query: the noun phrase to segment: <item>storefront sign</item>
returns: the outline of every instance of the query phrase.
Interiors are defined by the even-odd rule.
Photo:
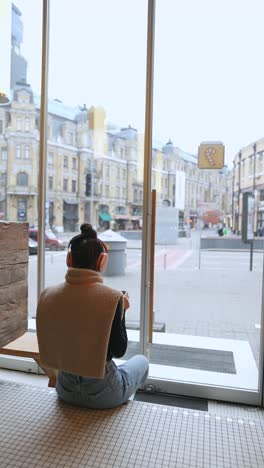
[[[215,143],[205,142],[200,144],[198,152],[198,165],[199,169],[220,169],[224,167],[224,156],[225,148],[222,143]]]

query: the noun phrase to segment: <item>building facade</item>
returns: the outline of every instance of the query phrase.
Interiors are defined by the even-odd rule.
[[[106,124],[106,116],[103,107],[77,108],[68,107],[58,100],[49,101],[48,115],[46,218],[46,224],[60,231],[75,231],[82,222],[89,221],[99,229],[113,228],[118,229],[140,229],[142,224],[144,136],[130,126],[126,128],[117,128]],[[30,225],[38,225],[38,189],[39,131],[40,98],[34,94],[29,84],[22,80],[14,86],[10,104],[0,107],[0,218],[10,221],[28,221]],[[157,205],[177,206],[176,193],[176,175],[178,171],[185,174],[184,206],[180,211],[180,222],[195,225],[199,214],[199,203],[215,203],[225,219],[230,215],[231,199],[230,194],[231,184],[230,173],[227,169],[220,171],[198,169],[196,156],[189,154],[174,146],[172,141],[164,145],[153,144],[152,163],[152,187],[157,189]]]
[[[233,228],[236,233],[240,234],[242,227],[243,197],[243,193],[248,192],[254,195],[255,202],[254,207],[254,231],[256,235],[260,228],[264,227],[264,138],[263,138],[243,148],[235,155],[233,173],[233,197],[232,208]]]

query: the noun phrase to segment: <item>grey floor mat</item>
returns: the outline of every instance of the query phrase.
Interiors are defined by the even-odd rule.
[[[134,400],[148,403],[152,403],[176,407],[194,409],[192,410],[208,411],[208,402],[207,400],[192,398],[178,396],[176,395],[160,393],[156,393],[141,391],[140,390],[135,393]]]
[[[236,372],[235,364],[233,354],[231,351],[214,350],[179,346],[151,344],[150,361],[152,363],[194,369],[231,374],[235,374]],[[129,341],[128,348],[124,358],[127,359],[140,352],[139,342]]]

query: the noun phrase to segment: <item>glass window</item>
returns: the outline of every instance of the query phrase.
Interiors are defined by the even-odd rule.
[[[133,183],[142,183],[143,166],[142,152],[138,156],[138,147],[143,148],[144,138],[145,82],[146,56],[147,2],[140,0],[131,3],[128,10],[125,2],[118,2],[118,13],[113,11],[113,3],[100,0],[98,2],[77,0],[72,9],[72,4],[63,0],[50,1],[50,64],[53,71],[49,77],[49,115],[47,120],[51,122],[53,138],[57,145],[54,154],[58,159],[54,173],[54,186],[56,190],[53,207],[53,211],[49,213],[49,221],[56,229],[59,237],[61,231],[69,236],[79,232],[80,225],[84,222],[89,222],[103,231],[113,227],[118,231],[127,227],[140,230],[140,219],[130,220],[128,216],[115,223],[115,209],[117,205],[123,205],[128,213],[133,202]],[[138,252],[128,252],[128,271],[136,265],[131,285],[131,274],[125,275],[122,289],[135,290],[133,308],[133,320],[139,320],[140,310],[140,264],[141,240],[138,244]],[[129,179],[128,200],[122,198],[122,203],[116,202],[120,195],[125,196],[124,192],[126,180],[122,181],[124,162],[130,158],[130,152],[122,151],[126,144],[130,147],[134,145],[134,165],[139,167]],[[65,267],[58,261],[51,265],[49,261],[45,262],[47,283],[55,284],[61,281]],[[87,96],[87,81],[93,90],[88,109],[78,107],[78,103]],[[124,158],[122,163],[114,160],[111,156],[112,147],[115,140],[119,142],[116,155]],[[137,130],[121,127],[119,122],[128,122],[131,117]],[[89,56],[89,60],[83,60],[83,54],[76,53],[80,47],[80,43]],[[120,44],[123,46],[122,63],[119,54],[113,54],[113,50],[120,50]],[[94,43],[93,39],[97,33],[100,26],[100,40]],[[111,277],[107,277],[106,281],[109,286],[115,287]],[[110,86],[105,86],[105,69],[109,72],[107,78]],[[68,165],[64,168],[64,155],[69,157]],[[131,91],[129,104],[127,91],[128,86]],[[48,191],[46,198],[51,203],[51,195]],[[116,166],[121,166],[121,172],[116,173]],[[102,10],[107,20],[102,22]],[[61,101],[53,99],[56,94],[60,97]],[[102,160],[102,169],[98,163]],[[120,43],[120,32],[123,38]],[[65,143],[72,146],[66,148]],[[83,36],[84,27],[86,32]]]
[[[245,160],[243,160],[242,163],[242,172],[241,176],[244,177],[245,175]]]
[[[73,133],[68,131],[66,134],[66,142],[68,145],[72,145],[73,143]]]
[[[49,190],[52,190],[53,188],[53,178],[54,177],[50,176],[48,178],[48,184]]]
[[[27,186],[28,184],[28,177],[27,173],[21,172],[17,174],[17,185],[20,186]]]
[[[156,187],[157,192],[154,299],[155,319],[164,322],[166,328],[164,344],[170,344],[170,351],[177,356],[176,337],[180,332],[184,345],[190,352],[196,338],[195,353],[196,357],[202,356],[204,346],[228,352],[230,341],[238,348],[243,336],[247,344],[247,356],[252,365],[241,361],[244,369],[248,366],[248,373],[255,371],[259,361],[258,349],[259,331],[254,329],[254,341],[246,332],[249,322],[260,324],[261,294],[257,297],[256,290],[261,291],[263,253],[254,252],[254,273],[257,279],[250,283],[248,252],[226,251],[227,236],[234,236],[234,243],[241,238],[242,200],[237,192],[238,206],[232,206],[232,169],[234,156],[246,158],[245,174],[252,179],[239,181],[239,191],[252,191],[254,163],[252,142],[259,133],[262,109],[264,66],[241,76],[241,66],[261,54],[263,37],[259,38],[257,32],[261,26],[262,19],[258,18],[260,1],[247,2],[231,8],[227,1],[216,8],[192,0],[188,3],[165,0],[156,2],[155,81],[153,111],[153,141],[158,141],[161,135],[175,135],[175,141],[163,145],[152,162],[156,170]],[[203,188],[198,187],[197,153],[200,143],[206,139],[213,141],[213,135],[223,138],[226,167],[221,170],[202,170]],[[222,370],[206,375],[204,361],[200,368],[188,364],[189,358],[185,357],[183,379],[189,382],[206,383],[220,386],[245,388],[239,379],[228,384],[228,376]],[[169,379],[179,380],[177,364],[167,356]],[[160,298],[164,289],[164,281],[171,285],[172,295],[171,301],[167,300],[165,308]],[[239,101],[238,81],[239,89],[243,89],[247,112],[241,113],[234,100]],[[219,252],[211,251],[206,237],[215,238],[214,245],[221,243],[223,247]],[[236,208],[239,227],[236,238],[231,231]],[[233,126],[234,114],[242,132],[230,131]],[[169,178],[164,176],[164,184],[159,171],[162,167],[170,171]],[[249,379],[247,388],[256,390],[257,377],[254,382]],[[213,121],[208,109],[212,106],[218,110]],[[255,304],[253,320],[246,302]],[[261,208],[256,202],[253,220],[256,228],[257,211]],[[219,242],[218,225],[224,226],[224,234]],[[174,315],[176,302],[179,310],[184,310],[183,316],[179,313],[176,320]],[[173,201],[170,207],[162,206],[161,199]],[[233,113],[227,114],[225,110],[232,101]],[[170,60],[170,48],[174,44],[174,60]],[[223,273],[225,278],[220,291],[215,285],[223,279]],[[231,294],[237,293],[237,303],[231,301]],[[263,185],[263,178],[256,178],[255,184]],[[154,337],[153,342],[160,347],[161,339]],[[182,287],[187,279],[189,285],[183,294]],[[185,238],[177,229],[184,226]],[[190,25],[188,39],[185,35],[188,22]],[[244,175],[243,164],[239,169],[239,175]],[[246,292],[240,285],[244,284],[249,286]],[[211,288],[204,282],[204,277],[210,282]],[[264,143],[260,140],[257,144],[258,149]],[[246,314],[241,322],[241,310]],[[154,356],[149,361],[156,363]],[[199,313],[195,315],[198,303]],[[192,289],[195,283],[198,290]],[[205,320],[210,316],[210,323]]]
[[[2,148],[1,155],[2,153],[2,160],[5,161],[7,160],[7,149],[6,148]]]
[[[21,146],[20,145],[16,145],[16,157],[17,159],[21,159]]]
[[[49,152],[48,155],[48,164],[49,166],[53,166],[54,162],[54,154],[51,152]]]
[[[17,131],[21,131],[22,129],[22,121],[21,117],[17,117],[16,122],[16,129]]]
[[[68,156],[64,156],[64,168],[68,168]]]
[[[17,208],[17,220],[21,222],[27,220],[27,199],[25,198],[21,198],[23,199],[18,199]]]
[[[115,212],[116,210],[116,214],[125,215],[126,213],[126,208],[123,206],[117,206]]]
[[[30,129],[30,119],[31,118],[27,117],[25,119],[25,130],[27,133]]]
[[[42,0],[15,0],[0,2],[0,17],[5,14],[2,5],[9,5],[10,11],[10,18],[5,21],[6,43],[1,42],[1,56],[10,53],[10,59],[9,64],[1,59],[0,68],[0,82],[6,76],[10,86],[9,103],[0,107],[0,120],[3,124],[0,133],[0,219],[4,219],[8,222],[28,222],[30,226],[38,224],[38,173],[39,151],[39,126],[40,104],[39,95],[41,87],[41,53],[42,31]],[[36,313],[37,287],[37,267],[36,256],[30,255],[28,261],[28,270],[25,279],[25,285],[28,289],[28,304],[21,303],[21,307],[25,307],[28,314],[28,319],[32,319]],[[29,134],[31,118],[33,128],[36,121],[36,131]],[[20,321],[20,311],[17,317]],[[2,39],[2,29],[0,25]]]
[[[25,145],[25,159],[29,159],[30,157],[30,146],[29,145]]]
[[[252,155],[249,159],[249,175],[252,175],[253,173],[253,157]]]
[[[258,154],[258,161],[257,172],[260,173],[262,172],[263,166],[263,153],[264,152]]]

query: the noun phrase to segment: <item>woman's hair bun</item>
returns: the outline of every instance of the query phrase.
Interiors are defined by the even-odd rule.
[[[91,224],[85,223],[81,225],[80,228],[82,235],[84,235],[90,238],[97,239],[97,234],[95,230],[93,229]]]

